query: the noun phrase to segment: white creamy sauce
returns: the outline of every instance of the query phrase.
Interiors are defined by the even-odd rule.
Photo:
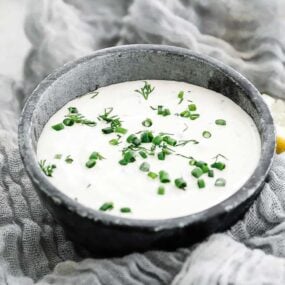
[[[71,101],[51,117],[44,128],[38,142],[37,151],[38,160],[46,160],[46,164],[55,164],[56,166],[49,181],[66,195],[91,208],[98,209],[106,202],[112,202],[115,208],[108,210],[109,214],[131,218],[148,219],[159,219],[179,217],[199,212],[217,204],[235,193],[249,178],[257,165],[260,156],[261,144],[258,131],[252,119],[236,104],[226,97],[213,91],[183,82],[156,80],[147,80],[155,88],[146,101],[142,95],[133,90],[142,88],[145,82],[139,81],[126,82],[99,88],[97,97],[91,98],[93,94],[87,94]],[[226,168],[222,170],[214,169],[214,179],[205,174],[201,178],[205,180],[206,188],[199,189],[196,178],[191,175],[191,171],[196,167],[189,165],[189,159],[173,154],[167,155],[165,160],[158,160],[156,155],[143,159],[137,154],[135,162],[124,166],[117,162],[122,159],[122,149],[127,146],[126,139],[129,135],[144,130],[151,130],[154,135],[162,132],[169,133],[178,141],[191,139],[198,140],[198,144],[189,143],[184,146],[170,147],[176,152],[211,164],[215,162],[214,156],[221,154],[228,159],[219,156],[218,160],[226,164]],[[127,134],[122,136],[120,145],[115,146],[108,143],[112,139],[117,138],[117,133],[103,134],[101,129],[109,126],[105,121],[98,121],[97,117],[108,107],[113,107],[112,115],[118,115],[123,122],[121,126],[128,130]],[[61,122],[68,113],[67,107],[76,107],[80,113],[88,119],[98,122],[95,128],[80,124],[76,124],[59,131],[55,131],[52,126]],[[160,184],[159,178],[153,179],[149,178],[147,174],[138,168],[144,160],[150,164],[150,170],[157,173],[161,170],[167,171],[171,179],[171,183]],[[191,103],[195,104],[200,117],[195,120],[178,116]],[[88,168],[84,165],[93,151],[99,152],[106,159],[98,160],[94,168]],[[161,116],[149,106],[156,107],[162,105],[170,110],[171,116]],[[185,190],[178,189],[174,184],[174,180],[182,176],[187,183]],[[215,186],[216,178],[222,178],[226,180],[226,185],[222,187]],[[141,122],[150,117],[153,123],[151,127],[144,127]],[[226,126],[215,125],[215,119],[226,119]],[[180,105],[177,95],[180,91],[184,91],[184,99]],[[157,190],[162,184],[165,188],[165,195],[158,195]],[[131,213],[120,213],[122,206],[131,208]],[[202,136],[203,131],[209,131],[212,136],[207,139]],[[69,155],[74,160],[71,164],[66,163],[65,158]],[[62,154],[62,159],[56,159],[55,154]],[[144,144],[149,149],[152,144]]]

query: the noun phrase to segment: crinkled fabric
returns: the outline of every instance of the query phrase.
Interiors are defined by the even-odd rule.
[[[95,259],[86,252],[77,250],[71,241],[66,238],[64,232],[41,203],[22,165],[17,145],[17,125],[20,111],[25,98],[42,79],[60,65],[100,48],[115,45],[135,43],[146,43],[167,44],[181,46],[213,56],[236,68],[252,81],[261,91],[280,97],[284,97],[284,38],[281,33],[284,29],[284,15],[280,14],[284,5],[281,1],[255,0],[251,1],[239,0],[194,0],[190,1],[152,0],[93,0],[78,1],[72,0],[32,0],[25,26],[26,33],[32,45],[32,49],[26,59],[23,86],[1,75],[0,78],[0,283],[25,285],[40,284],[101,284],[173,284],[177,285],[192,284],[285,284],[285,154],[276,156],[265,186],[261,193],[244,217],[226,232],[213,235],[196,245],[171,252],[153,251],[142,254],[135,253],[121,258],[111,259]]]

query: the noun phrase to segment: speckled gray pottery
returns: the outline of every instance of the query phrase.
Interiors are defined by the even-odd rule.
[[[143,45],[131,45],[101,50],[64,66],[48,77],[39,85],[28,100],[23,111],[19,127],[19,146],[24,165],[36,189],[52,214],[65,229],[68,236],[79,245],[85,246],[96,254],[107,255],[116,255],[136,251],[142,251],[153,248],[160,248],[169,249],[190,244],[200,240],[212,233],[226,229],[238,219],[246,210],[260,191],[271,165],[275,147],[275,136],[272,118],[268,109],[258,92],[251,83],[234,70],[211,58],[180,48],[165,46]],[[179,218],[160,220],[137,220],[115,217],[83,206],[63,194],[51,184],[39,168],[36,156],[36,147],[38,139],[44,126],[50,117],[67,102],[99,87],[115,83],[132,80],[144,80],[147,79],[159,79],[184,81],[217,91],[230,98],[244,109],[253,119],[256,124],[260,134],[262,143],[261,158],[257,167],[251,177],[240,190],[223,202],[211,208],[199,213]]]

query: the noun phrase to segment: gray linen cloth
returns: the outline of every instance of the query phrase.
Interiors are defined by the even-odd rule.
[[[285,44],[281,32],[284,28],[284,15],[281,14],[284,2],[276,0],[215,0],[182,0],[178,1],[148,0],[93,0],[78,1],[74,0],[35,0],[31,2],[25,27],[26,33],[33,47],[26,60],[23,83],[15,82],[11,79],[0,76],[0,262],[0,284],[133,284],[285,284],[285,154],[276,156],[266,184],[260,195],[242,220],[237,223],[227,232],[213,235],[199,244],[172,252],[153,251],[142,254],[135,253],[122,258],[110,259],[94,259],[84,250],[76,250],[72,242],[65,238],[64,231],[55,221],[41,203],[26,174],[19,156],[17,144],[17,123],[24,99],[42,78],[62,64],[99,48],[114,45],[130,43],[159,43],[177,45],[199,51],[220,59],[242,72],[262,91],[283,98],[285,87],[284,54]]]

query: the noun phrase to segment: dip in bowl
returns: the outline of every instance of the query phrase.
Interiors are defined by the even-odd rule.
[[[195,242],[214,232],[224,230],[241,217],[262,187],[271,164],[275,146],[275,135],[271,115],[257,90],[237,72],[217,61],[184,49],[165,46],[133,45],[102,50],[67,65],[45,79],[37,88],[27,102],[23,112],[19,128],[19,143],[23,162],[36,189],[49,209],[63,226],[71,239],[100,255],[115,255],[156,248],[170,249]]]

